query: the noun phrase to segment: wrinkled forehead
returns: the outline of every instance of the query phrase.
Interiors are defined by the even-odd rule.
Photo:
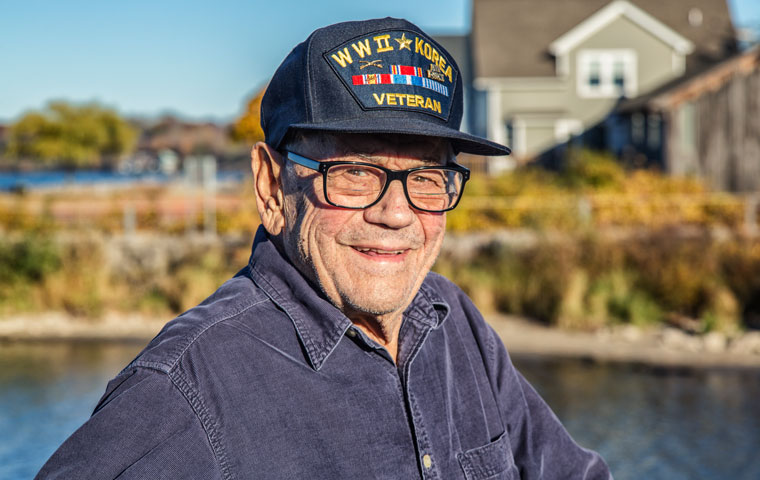
[[[446,164],[455,161],[455,155],[452,147],[447,139],[427,136],[388,134],[365,134],[324,132],[314,133],[310,132],[299,136],[301,141],[296,142],[308,148],[312,155],[331,156],[338,156],[355,155],[362,156],[385,155],[389,154],[419,159],[427,163]]]

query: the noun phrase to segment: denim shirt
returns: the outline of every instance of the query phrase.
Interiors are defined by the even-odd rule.
[[[317,291],[279,252],[260,228],[248,266],[198,306],[168,323],[131,364],[109,383],[91,418],[57,449],[36,478],[129,479],[417,479],[550,479],[610,478],[608,468],[598,455],[577,445],[536,392],[514,368],[501,341],[462,291],[440,275],[430,273],[404,314],[399,339],[397,363]]]

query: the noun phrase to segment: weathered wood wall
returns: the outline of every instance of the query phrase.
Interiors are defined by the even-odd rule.
[[[675,94],[668,99],[668,106],[663,113],[666,119],[667,170],[675,175],[692,174],[705,178],[714,189],[739,192],[760,191],[760,62],[755,60],[715,75],[708,74],[682,91]],[[696,131],[697,135],[696,148],[689,148],[683,137],[684,133],[679,111],[685,102],[693,102],[697,126]]]

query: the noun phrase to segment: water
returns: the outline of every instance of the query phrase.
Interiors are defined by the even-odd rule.
[[[142,346],[133,344],[96,344],[74,343],[6,344],[0,343],[0,439],[0,480],[31,479],[47,459],[63,441],[88,418],[105,388],[105,383],[139,352]]]
[[[514,362],[552,407],[579,443],[601,452],[610,465],[617,479],[760,479],[760,464],[756,452],[760,442],[760,371],[740,370],[668,370],[609,364],[590,364],[577,361],[518,358]],[[30,479],[62,441],[88,417],[110,378],[118,372],[142,347],[135,344],[0,344],[0,479]]]
[[[5,191],[23,189],[34,189],[56,187],[71,185],[83,186],[88,185],[123,185],[139,183],[166,183],[174,179],[182,178],[175,175],[173,176],[158,172],[136,173],[123,173],[95,170],[78,170],[70,172],[57,170],[51,171],[23,172],[0,172],[0,191]],[[226,170],[217,172],[217,182],[223,183],[230,182],[240,183],[245,177],[244,172]]]
[[[701,370],[669,369],[613,364],[600,365],[574,361],[522,359],[514,362],[552,407],[576,440],[582,445],[599,451],[608,463],[617,480],[632,479],[760,479],[760,458],[757,454],[760,440],[760,370]]]

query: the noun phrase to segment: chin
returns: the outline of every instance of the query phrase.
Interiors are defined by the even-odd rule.
[[[387,289],[385,293],[379,292],[374,292],[363,295],[357,295],[355,293],[348,295],[341,295],[343,302],[349,306],[353,310],[376,316],[390,314],[406,308],[409,295],[399,292],[388,295]]]
[[[350,306],[355,311],[375,316],[387,315],[395,312],[401,309],[402,305],[400,304],[392,304],[376,302],[375,303],[359,302],[352,301],[351,299],[346,299],[346,301]]]

